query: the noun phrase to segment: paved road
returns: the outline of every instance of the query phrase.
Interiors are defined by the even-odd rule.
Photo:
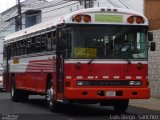
[[[89,105],[73,104],[69,106],[64,108],[61,113],[54,113],[50,112],[46,106],[45,107],[44,97],[40,96],[30,96],[29,102],[21,103],[12,102],[10,99],[10,95],[9,93],[1,92],[0,95],[0,120],[13,120],[14,117],[14,120],[109,120],[107,119],[114,120],[119,120],[120,118],[124,120],[130,120],[130,119],[134,120],[138,118],[140,119],[141,118],[148,117],[146,118],[152,117],[160,119],[160,113],[157,111],[153,111],[146,109],[135,107],[130,106],[128,109],[126,114],[122,114],[120,115],[114,112],[113,108],[111,107],[101,107],[97,105]],[[11,119],[6,119],[6,118],[10,118]],[[148,116],[149,115],[153,115],[152,116]],[[146,115],[148,115],[147,116],[143,116]]]

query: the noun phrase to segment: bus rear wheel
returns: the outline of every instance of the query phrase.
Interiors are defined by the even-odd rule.
[[[128,107],[129,101],[130,100],[119,100],[115,101],[115,102],[113,106],[116,112],[121,113],[125,113]]]
[[[46,97],[46,102],[48,107],[50,111],[54,112],[58,112],[59,110],[59,103],[56,102],[54,93],[54,89],[53,80],[51,79],[47,84]]]
[[[14,102],[18,102],[27,101],[28,99],[29,94],[25,91],[18,90],[16,89],[15,80],[15,76],[12,76],[11,81],[11,100]]]

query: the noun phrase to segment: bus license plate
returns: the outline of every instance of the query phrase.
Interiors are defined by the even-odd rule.
[[[106,96],[116,96],[116,92],[114,91],[106,91]]]

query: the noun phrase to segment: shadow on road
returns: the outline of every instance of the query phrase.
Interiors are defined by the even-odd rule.
[[[62,105],[61,108],[60,112],[57,113],[62,114],[69,116],[93,116],[91,117],[98,116],[104,116],[111,115],[118,114],[120,113],[116,113],[113,108],[114,107],[109,106],[105,107],[101,106],[98,105],[100,104],[84,104],[72,103],[74,104]],[[45,102],[45,100],[43,99],[29,99],[29,101],[24,104],[26,104],[37,107],[40,107],[42,110],[42,108],[44,109],[48,109],[49,112],[49,110],[46,105]]]
[[[106,120],[111,118],[112,117],[121,117],[121,114],[115,112],[113,108],[113,107],[106,106],[106,107],[99,106],[99,104],[81,104],[75,103],[67,105],[63,105],[61,108],[61,111],[57,113],[54,113],[50,112],[45,103],[44,97],[40,96],[31,96],[29,100],[26,102],[19,103],[17,102],[12,102],[10,98],[10,94],[8,93],[0,93],[0,112],[3,113],[19,114],[20,115],[19,117],[24,119],[21,120],[27,120],[31,118],[36,118],[39,120],[44,120],[43,117],[46,120],[50,120],[54,118],[56,120]],[[145,108],[140,108],[129,106],[127,113],[124,114],[123,112],[122,117],[135,117],[140,114],[158,114],[160,113],[155,111],[144,109]],[[131,115],[132,116],[127,116],[127,115]]]

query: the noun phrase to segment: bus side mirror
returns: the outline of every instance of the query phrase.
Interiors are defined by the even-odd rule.
[[[148,39],[149,41],[153,41],[153,32],[148,32]]]
[[[155,51],[156,45],[156,43],[155,42],[151,42],[150,45],[150,49],[151,51]]]

